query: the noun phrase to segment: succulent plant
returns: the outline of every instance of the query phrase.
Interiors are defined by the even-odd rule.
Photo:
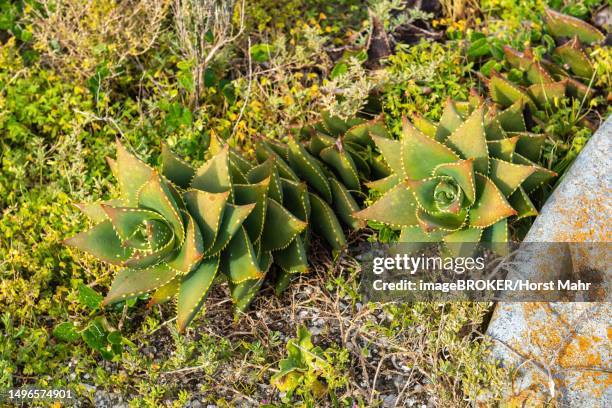
[[[282,158],[268,143],[261,141],[259,148],[260,163],[251,163],[232,149],[216,147],[210,159],[197,169],[183,161],[162,144],[162,171],[155,170],[128,152],[121,143],[117,142],[117,160],[107,160],[120,187],[120,198],[109,201],[77,205],[95,223],[94,227],[67,240],[66,244],[83,250],[106,262],[124,267],[117,274],[103,303],[108,304],[151,292],[151,304],[160,303],[177,297],[177,323],[181,330],[187,326],[199,310],[208,291],[220,273],[227,278],[233,302],[238,310],[244,310],[259,290],[272,264],[276,264],[282,272],[277,282],[278,290],[284,289],[293,274],[307,271],[306,247],[309,237],[307,226],[311,225],[335,250],[347,243],[338,216],[349,226],[359,226],[351,216],[359,207],[342,182],[326,169],[299,144],[293,140],[282,146]]]
[[[508,46],[503,47],[506,59],[512,67],[524,73],[527,83],[525,87],[512,82],[497,73],[493,72],[488,84],[491,98],[503,107],[509,106],[520,99],[533,110],[542,109],[555,99],[566,96],[582,100],[591,98],[594,94],[592,87],[593,79],[595,72],[593,65],[584,49],[583,45],[592,45],[603,41],[605,37],[599,30],[587,23],[577,18],[560,13],[547,8],[544,15],[544,21],[546,29],[555,39],[558,45],[552,52],[549,59],[536,57],[530,48],[520,52]]]
[[[394,140],[373,135],[372,138],[393,173],[387,177],[367,184],[383,195],[365,209],[355,213],[354,218],[379,222],[401,229],[400,242],[500,242],[508,241],[508,221],[510,217],[521,218],[536,215],[538,211],[527,195],[555,176],[553,172],[536,165],[545,137],[527,132],[523,115],[522,100],[499,112],[495,107],[489,107],[475,94],[469,102],[457,103],[448,100],[439,123],[435,124],[421,117],[415,117],[412,124],[405,120],[401,140]]]

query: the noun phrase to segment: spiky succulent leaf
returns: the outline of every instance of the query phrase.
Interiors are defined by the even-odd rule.
[[[572,38],[576,35],[583,43],[590,44],[597,43],[602,41],[606,38],[599,30],[587,23],[577,18],[564,14],[558,12],[549,8],[546,8],[544,16],[544,21],[547,29],[554,37],[565,37]]]

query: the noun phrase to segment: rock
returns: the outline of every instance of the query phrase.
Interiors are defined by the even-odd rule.
[[[383,396],[382,407],[387,408],[391,408],[395,407],[397,400],[397,395],[393,394],[391,394]]]

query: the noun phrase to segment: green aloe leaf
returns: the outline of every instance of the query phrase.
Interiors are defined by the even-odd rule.
[[[369,189],[374,190],[382,194],[386,193],[388,191],[396,186],[400,182],[397,174],[393,174],[389,176],[382,179],[377,180],[365,183],[366,187]]]
[[[248,280],[235,284],[230,282],[230,291],[233,302],[237,313],[244,312],[249,306],[263,284],[264,278],[254,280]]]
[[[283,178],[298,182],[300,181],[298,177],[288,164],[286,160],[289,159],[284,158],[280,155],[265,142],[259,142],[256,147],[256,155],[259,162],[263,162],[269,158],[273,156],[276,160],[275,162],[280,176]]]
[[[397,242],[412,243],[436,243],[441,241],[446,232],[439,230],[428,233],[423,230],[420,226],[415,225],[415,226],[404,227],[401,229],[400,236]],[[419,250],[421,248],[415,248],[415,250]],[[424,245],[420,247],[424,247]]]
[[[419,222],[416,217],[417,202],[412,192],[405,183],[401,183],[394,188],[386,193],[380,198],[368,207],[352,215],[356,218],[383,223],[398,227],[415,225]]]
[[[108,219],[107,215],[102,206],[105,205],[109,206],[118,207],[122,206],[123,204],[122,200],[118,199],[114,199],[110,200],[102,201],[90,203],[76,203],[75,206],[92,221],[95,223],[99,223],[104,221]]]
[[[335,144],[336,140],[335,138],[326,134],[319,132],[315,132],[311,137],[309,141],[308,149],[311,154],[315,156],[318,156],[322,150],[326,148]]]
[[[523,132],[527,131],[527,129],[524,118],[523,113],[524,103],[522,100],[518,100],[510,106],[497,114],[495,117],[495,119],[500,125],[502,129],[506,132]]]
[[[497,159],[492,159],[491,161],[490,178],[506,197],[510,196],[536,169],[535,167],[515,164],[505,161]]]
[[[254,209],[256,204],[240,205],[236,206],[231,204],[226,204],[225,208],[223,212],[223,217],[213,246],[204,252],[204,256],[207,257],[215,256],[227,246],[233,237],[240,229],[243,225],[244,222]]]
[[[542,109],[548,106],[555,106],[555,101],[559,101],[565,97],[567,81],[561,81],[559,82],[554,82],[538,84],[533,84],[528,88],[528,92],[531,97],[536,103],[538,107]]]
[[[249,234],[254,240],[258,240],[262,233],[264,225],[267,205],[267,199],[270,182],[270,178],[267,178],[258,183],[244,185],[238,184],[234,185],[235,202],[240,205],[255,204],[255,206],[248,217],[244,222],[244,225]]]
[[[509,198],[508,200],[512,206],[517,212],[516,220],[521,219],[527,217],[533,216],[537,216],[538,212],[536,208],[532,202],[523,188],[519,187]]]
[[[308,194],[308,189],[305,183],[301,182],[296,182],[289,180],[281,179],[281,183],[285,200],[284,207],[288,209],[290,212],[301,220],[306,222],[309,220],[310,212],[310,204]]]
[[[402,163],[405,176],[416,180],[428,177],[436,166],[445,163],[450,163],[458,161],[459,157],[450,149],[437,141],[429,138],[404,120],[404,126],[401,152],[402,154]]]
[[[460,126],[463,121],[453,101],[449,98],[446,102],[443,113],[435,133],[435,140],[440,142],[444,142],[449,135],[453,132]]]
[[[433,176],[447,176],[452,178],[461,188],[470,205],[474,203],[476,194],[475,187],[475,181],[474,174],[475,172],[473,160],[462,160],[455,163],[450,163],[442,164],[436,167],[433,172]]]
[[[187,220],[186,238],[177,255],[171,260],[167,262],[169,266],[185,274],[190,272],[203,257],[203,242],[201,233],[196,223],[193,218],[189,213],[184,213]]]
[[[151,307],[157,304],[162,304],[172,299],[178,292],[181,281],[178,277],[174,277],[171,281],[160,287],[152,294],[147,306]]]
[[[355,164],[349,154],[335,144],[320,151],[320,155],[321,159],[332,168],[334,169],[342,181],[349,190],[360,191],[360,181]]]
[[[300,236],[297,236],[291,243],[289,246],[281,250],[274,252],[274,260],[285,272],[293,274],[294,273],[306,273],[308,269],[308,265],[305,247]]]
[[[565,78],[567,92],[570,96],[579,100],[590,100],[594,96],[595,92],[593,88],[586,85],[572,78],[568,77],[569,78]]]
[[[268,198],[267,210],[263,232],[261,236],[261,249],[264,251],[273,251],[282,249],[287,247],[297,235],[306,229],[307,223],[297,218],[275,200]]]
[[[191,187],[195,189],[201,190],[213,193],[219,193],[229,191],[231,191],[232,186],[229,167],[229,149],[226,145],[220,152],[214,155],[211,159],[204,163],[201,167],[197,169],[194,177],[191,182]]]
[[[135,156],[128,152],[126,148],[117,140],[116,146],[117,158],[111,168],[114,168],[113,173],[118,181],[121,194],[125,206],[137,206],[138,202],[138,192],[143,185],[148,182],[152,175],[153,169]]]
[[[489,81],[488,88],[489,86],[489,92],[493,101],[505,108],[510,106],[516,102],[521,101],[524,103],[528,103],[533,106],[535,106],[528,94],[517,85],[512,83],[499,75],[494,75]]]
[[[351,123],[349,123],[336,116],[332,115],[328,112],[324,112],[321,114],[322,120],[322,124],[327,132],[329,134],[335,136],[343,135],[351,127]],[[357,122],[362,122],[358,119],[356,119]]]
[[[165,263],[161,263],[146,269],[124,269],[118,272],[113,282],[109,291],[102,304],[103,306],[143,294],[157,289],[168,283],[179,273]]]
[[[505,243],[509,241],[508,220],[509,219],[505,218],[487,228],[483,230],[482,241],[488,243]]]
[[[233,284],[238,284],[245,281],[262,279],[265,276],[259,267],[254,248],[245,228],[243,226],[234,236],[228,246],[226,251],[224,251],[225,261],[228,266],[228,272],[230,280]]]
[[[516,133],[509,133],[509,135],[518,137],[518,141],[516,147],[516,152],[529,159],[530,160],[535,161],[539,160],[542,151],[546,140],[546,134],[535,134],[527,132],[518,132]]]
[[[283,193],[279,175],[277,170],[276,163],[277,158],[269,157],[266,161],[252,168],[247,175],[247,179],[249,183],[253,184],[261,182],[269,178],[269,183],[268,196],[282,204],[283,202]]]
[[[187,188],[195,174],[195,169],[174,154],[166,144],[162,142],[162,150],[161,154],[162,168],[161,172],[168,180],[182,188]]]
[[[484,109],[481,107],[474,111],[464,122],[447,137],[446,144],[461,155],[465,159],[473,159],[473,166],[475,171],[487,174],[489,164],[488,157],[488,152],[484,124]]]
[[[403,169],[401,152],[402,150],[400,141],[374,136],[372,138],[387,164],[392,170],[396,174],[403,178],[404,175],[404,169]]]
[[[369,121],[353,126],[347,130],[343,137],[343,141],[357,144],[364,147],[374,147],[371,135],[385,138],[389,138],[391,137],[387,130],[385,124],[384,117],[382,114]]]
[[[466,256],[471,256],[475,251],[479,242],[480,242],[483,230],[478,228],[467,228],[450,233],[444,236],[443,241],[453,257]]]
[[[136,249],[145,250],[151,249],[149,240],[143,229],[145,222],[152,221],[159,221],[164,225],[166,220],[158,213],[154,211],[139,208],[127,207],[112,207],[104,205],[102,207],[106,213],[121,240],[131,247]],[[165,232],[159,235],[166,235],[166,240],[160,241],[165,243],[173,236],[167,227]]]
[[[333,200],[333,207],[340,220],[344,222],[348,226],[354,229],[359,229],[365,227],[365,222],[354,218],[352,214],[361,209],[351,194],[341,183],[330,177],[329,182],[332,190]]]
[[[494,224],[502,219],[516,214],[516,212],[504,197],[502,193],[493,181],[482,175],[477,173],[476,178],[477,197],[476,202],[469,212],[470,226],[478,228],[484,228]]]
[[[289,162],[291,166],[300,177],[302,178],[318,192],[321,194],[324,199],[328,202],[332,202],[331,190],[324,173],[323,170],[316,160],[300,145],[293,139],[290,139],[288,144],[289,148]]]
[[[224,211],[229,196],[229,192],[217,193],[211,193],[198,190],[190,190],[184,193],[187,210],[193,217],[201,233],[203,250],[206,251],[210,249],[215,242],[223,219]]]
[[[437,126],[432,122],[427,119],[423,116],[418,114],[415,114],[412,119],[412,121],[415,127],[424,134],[431,138],[436,138]],[[442,142],[448,134],[443,130],[444,137],[441,136]],[[450,125],[446,125],[450,128],[455,128],[458,126]]]
[[[316,232],[324,238],[333,249],[340,250],[346,243],[346,239],[342,230],[342,228],[334,212],[324,200],[315,194],[309,193],[309,199],[311,207],[311,217],[310,224],[314,230]]]
[[[524,165],[529,166],[533,166],[535,169],[533,173],[522,183],[522,186],[528,194],[541,187],[547,183],[552,179],[558,175],[555,172],[539,166],[532,162],[528,159],[521,155],[515,152],[514,159],[515,163]]]
[[[96,225],[89,230],[78,234],[64,241],[65,244],[82,250],[105,262],[116,265],[122,265],[132,254],[132,249],[124,247],[119,237],[115,231],[111,222],[108,220]]]
[[[193,319],[202,307],[205,298],[213,282],[218,270],[220,261],[219,257],[214,257],[206,260],[199,264],[197,268],[182,279],[178,292],[177,309],[177,324],[180,332],[184,331],[187,326]]]
[[[577,18],[563,14],[549,8],[546,8],[544,16],[544,21],[547,29],[554,37],[567,37],[572,38],[576,35],[581,42],[588,44],[598,43],[603,41],[605,37],[599,30],[587,23]]]
[[[490,141],[487,142],[487,146],[489,153],[491,159],[495,158],[503,160],[512,162],[513,155],[516,149],[517,144],[519,140],[519,136],[513,136],[505,139]]]
[[[178,237],[179,245],[184,241],[185,233],[183,223],[180,215],[180,209],[175,200],[169,188],[156,171],[153,171],[150,178],[139,191],[139,207],[146,208],[153,210],[160,214],[167,223],[171,225],[174,234]]]
[[[419,224],[424,231],[428,233],[438,230],[447,231],[454,231],[459,229],[466,224],[467,210],[461,209],[458,213],[438,212],[440,213],[428,213],[419,207],[416,212],[416,217]]]

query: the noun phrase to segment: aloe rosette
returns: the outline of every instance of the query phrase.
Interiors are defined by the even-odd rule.
[[[536,215],[537,210],[527,195],[556,175],[552,172],[535,164],[541,152],[544,137],[527,132],[520,103],[500,112],[485,105],[479,97],[473,95],[470,102],[456,103],[448,100],[439,124],[435,124],[421,117],[415,117],[412,124],[405,120],[401,140],[395,140],[373,136],[373,140],[393,173],[387,177],[367,184],[382,195],[368,207],[354,214],[358,219],[380,222],[401,229],[400,241],[421,243],[430,242],[460,243],[469,242],[506,242],[508,238],[508,221],[510,217],[519,218]]]
[[[595,94],[592,85],[595,73],[594,67],[584,48],[601,42],[606,38],[599,30],[582,20],[558,12],[547,8],[543,17],[547,32],[554,37],[557,46],[548,57],[536,57],[529,47],[524,52],[520,52],[508,46],[504,46],[504,54],[510,66],[524,73],[527,84],[523,86],[514,83],[497,73],[493,73],[489,81],[489,87],[491,98],[497,103],[505,107],[520,99],[532,109],[543,109],[552,102],[555,98],[559,99],[566,96],[581,100],[590,98]]]
[[[336,208],[341,220],[350,221],[352,213],[359,208],[345,186],[331,175],[325,177],[312,169],[316,166],[302,146],[293,141],[288,146],[291,165],[277,155],[269,154],[258,163],[252,163],[228,147],[218,148],[200,168],[194,168],[183,161],[162,144],[162,171],[157,171],[128,152],[121,143],[117,143],[117,159],[108,161],[118,182],[121,197],[110,201],[77,205],[95,224],[91,229],[66,240],[66,244],[79,248],[106,262],[124,267],[117,274],[103,303],[108,304],[151,292],[151,304],[160,303],[176,298],[178,327],[183,330],[198,312],[213,283],[222,276],[227,280],[235,307],[241,311],[246,309],[262,285],[273,263],[282,271],[277,282],[278,290],[284,289],[293,274],[306,272],[308,265],[306,255],[309,224],[314,226],[333,248],[340,249],[346,241],[341,224],[332,207]],[[308,184],[296,175],[296,171],[308,179]],[[319,195],[318,190],[330,193],[323,198]]]

